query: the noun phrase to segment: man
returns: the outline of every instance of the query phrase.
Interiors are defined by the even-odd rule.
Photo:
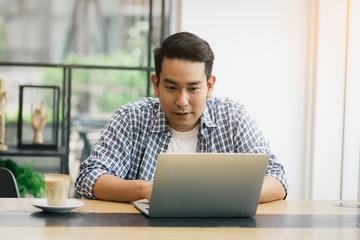
[[[214,86],[216,80],[215,76],[211,75],[214,55],[208,43],[195,35],[187,32],[181,32],[168,37],[155,52],[155,62],[156,74],[151,76],[156,98],[147,98],[141,101],[134,102],[120,107],[103,130],[99,141],[93,149],[88,159],[81,164],[80,173],[76,182],[76,190],[82,197],[127,202],[146,198],[150,201],[153,184],[151,180],[155,172],[157,157],[160,152],[231,152],[268,153],[270,157],[260,197],[260,202],[266,202],[285,198],[287,190],[287,184],[284,171],[282,166],[271,153],[268,145],[256,124],[245,111],[243,106],[228,99],[223,99],[212,97]]]

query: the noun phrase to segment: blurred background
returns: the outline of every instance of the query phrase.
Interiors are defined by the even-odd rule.
[[[251,1],[239,0],[220,1],[216,0],[73,0],[0,0],[0,78],[4,80],[3,89],[9,93],[9,104],[6,110],[6,145],[16,145],[19,108],[19,86],[29,84],[60,86],[62,92],[66,92],[62,82],[71,74],[71,96],[68,164],[72,178],[76,177],[79,164],[83,161],[98,138],[102,128],[118,107],[128,102],[153,95],[149,77],[153,70],[152,49],[158,46],[163,39],[173,33],[181,31],[193,32],[209,42],[215,54],[214,74],[217,78],[214,96],[233,98],[242,103],[258,123],[278,159],[285,167],[289,183],[288,199],[359,199],[360,124],[360,4],[360,0],[255,0]],[[2,156],[0,151],[0,158],[10,158],[21,164],[35,160],[35,169],[41,172],[60,171],[61,158],[37,156],[30,157]],[[70,73],[65,71],[61,64],[73,66]],[[67,109],[61,107],[67,99],[60,97],[60,112]],[[60,113],[60,123],[65,120]]]

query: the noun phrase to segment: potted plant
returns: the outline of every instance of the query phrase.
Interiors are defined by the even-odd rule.
[[[33,195],[35,198],[39,198],[44,197],[44,176],[34,170],[33,171],[34,166],[34,162],[30,163],[26,163],[20,167],[14,160],[7,159],[5,160],[0,160],[0,166],[9,169],[13,174],[16,179],[19,191],[21,197],[24,197],[29,194]]]

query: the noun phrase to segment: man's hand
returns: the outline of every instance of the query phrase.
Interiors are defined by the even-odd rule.
[[[115,176],[108,174],[104,174],[97,180],[94,186],[94,196],[98,199],[123,202],[128,202],[140,200],[145,198],[150,201],[152,193],[153,183],[148,181],[142,180],[125,180]]]
[[[151,201],[152,192],[153,186],[153,182],[146,182],[144,183],[145,185],[145,191],[146,199],[149,201]]]
[[[284,199],[286,194],[285,190],[283,186],[279,180],[273,177],[269,176],[265,176],[260,196],[259,202],[261,203]]]

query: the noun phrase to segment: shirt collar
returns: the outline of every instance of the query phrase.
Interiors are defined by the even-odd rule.
[[[217,126],[214,120],[213,119],[215,118],[214,114],[211,113],[211,107],[210,107],[212,100],[210,99],[208,99],[205,106],[204,111],[201,118],[201,123],[208,127],[215,127]]]
[[[159,101],[157,101],[157,105],[155,105],[154,110],[155,114],[154,115],[154,121],[150,131],[153,132],[165,132],[170,131],[170,127],[167,118],[161,108],[160,105]]]

